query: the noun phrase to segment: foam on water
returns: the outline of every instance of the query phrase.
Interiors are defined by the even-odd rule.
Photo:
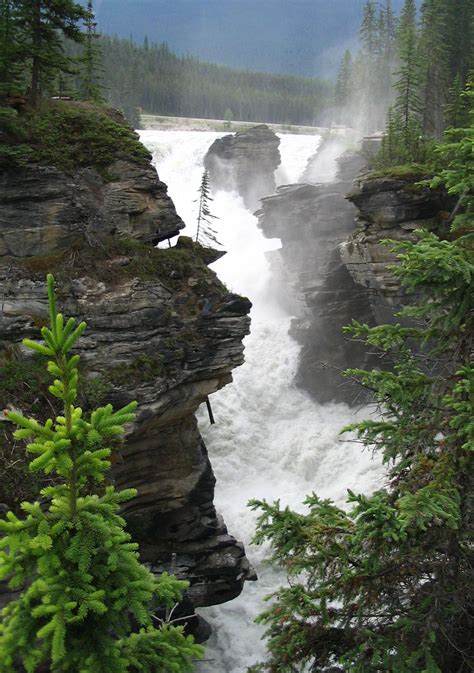
[[[165,182],[168,187],[168,192],[176,206],[178,213],[187,224],[185,234],[194,237],[196,229],[197,207],[196,201],[202,177],[204,156],[213,141],[227,134],[218,132],[172,131],[140,130],[139,134],[142,142],[152,153],[154,165],[157,167],[160,179]]]
[[[296,183],[300,178],[306,166],[308,159],[317,152],[323,138],[317,135],[277,134],[280,139],[279,149],[281,157],[281,163],[275,173],[275,178],[277,186],[282,185]]]
[[[257,227],[256,218],[245,209],[240,196],[231,192],[217,192],[211,207],[219,239],[228,253],[212,266],[230,289],[250,297],[253,303],[251,335],[245,340],[245,364],[234,372],[234,382],[211,397],[216,425],[209,426],[206,412],[200,413],[200,425],[217,479],[215,502],[217,508],[223,515],[230,532],[245,543],[247,555],[257,569],[259,581],[246,585],[241,596],[233,602],[199,611],[213,624],[214,632],[206,651],[206,659],[196,669],[201,673],[244,673],[247,667],[264,657],[264,643],[260,640],[263,629],[252,622],[263,606],[263,598],[287,579],[280,571],[262,565],[267,549],[250,545],[256,517],[246,506],[250,498],[280,499],[282,503],[301,510],[305,494],[314,491],[343,505],[347,488],[363,491],[372,491],[383,477],[381,468],[359,444],[340,437],[339,429],[354,419],[355,413],[343,404],[317,405],[293,383],[298,362],[299,345],[287,334],[291,318],[279,305],[265,252],[279,245],[279,241],[266,240]],[[221,134],[204,132],[170,132],[142,131],[142,139],[152,152],[161,179],[165,182],[180,214],[190,226],[191,235],[196,217],[196,194],[202,173],[202,162],[208,147]],[[278,173],[293,182],[297,181],[318,144],[318,136],[285,136],[281,148],[283,166]]]

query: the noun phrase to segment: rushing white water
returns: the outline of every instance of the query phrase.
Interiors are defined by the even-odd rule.
[[[281,157],[281,163],[275,173],[275,178],[277,186],[286,184],[297,183],[301,176],[306,166],[308,159],[317,152],[322,140],[321,136],[314,135],[278,134],[280,141],[279,149]]]
[[[247,667],[264,657],[264,644],[261,640],[262,629],[252,622],[263,606],[263,598],[286,580],[278,570],[261,566],[267,550],[250,544],[256,515],[247,508],[249,498],[280,499],[282,503],[299,509],[306,494],[314,491],[343,505],[347,488],[370,492],[380,481],[383,473],[368,451],[362,453],[360,445],[340,438],[339,430],[354,418],[354,413],[342,404],[318,405],[294,386],[293,381],[298,361],[299,347],[288,334],[290,317],[279,307],[265,253],[280,242],[266,240],[256,226],[256,218],[244,208],[241,198],[236,193],[218,192],[211,203],[219,239],[228,253],[215,264],[214,268],[230,289],[250,297],[253,303],[251,335],[246,339],[245,364],[234,373],[234,382],[211,397],[217,424],[209,427],[206,414],[202,414],[201,427],[217,479],[216,506],[222,513],[230,532],[245,543],[248,557],[257,569],[259,581],[246,585],[241,596],[233,602],[199,611],[212,623],[214,633],[207,647],[206,660],[197,669],[202,673],[244,673]],[[141,134],[142,139],[152,152],[161,179],[166,183],[179,213],[190,226],[191,236],[196,216],[195,200],[202,172],[202,161],[210,144],[223,133],[147,131]],[[320,138],[313,136],[282,136],[282,163],[276,180],[297,181],[318,145]]]

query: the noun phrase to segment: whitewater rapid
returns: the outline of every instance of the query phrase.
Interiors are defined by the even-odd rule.
[[[301,510],[305,495],[313,491],[342,505],[348,488],[368,492],[377,487],[383,477],[380,465],[356,442],[341,439],[339,430],[356,416],[365,417],[367,409],[356,413],[343,404],[318,405],[294,386],[300,348],[288,334],[291,317],[279,304],[276,288],[265,253],[280,246],[279,240],[266,240],[258,228],[256,219],[244,206],[238,193],[221,191],[213,195],[211,211],[218,219],[213,222],[219,241],[228,253],[212,266],[230,290],[247,296],[253,301],[251,334],[245,340],[245,364],[234,372],[234,382],[211,397],[216,426],[209,426],[207,413],[200,414],[200,425],[217,480],[215,506],[223,515],[230,533],[245,544],[247,556],[257,570],[259,582],[247,583],[240,597],[231,602],[199,611],[213,626],[214,632],[207,646],[205,661],[198,665],[199,673],[245,673],[247,667],[264,657],[264,643],[261,639],[262,631],[253,621],[263,607],[263,598],[287,580],[279,570],[262,565],[268,549],[251,545],[256,516],[246,505],[250,498],[281,500],[282,504]],[[195,230],[197,194],[203,170],[203,159],[212,142],[226,133],[171,131],[141,131],[141,139],[151,152],[160,177],[167,185],[178,212],[188,225],[184,233],[192,236]],[[282,163],[275,175],[277,184],[298,182],[309,159],[317,150],[321,141],[319,136],[286,135],[281,136]],[[332,179],[333,163],[321,168],[323,181]]]

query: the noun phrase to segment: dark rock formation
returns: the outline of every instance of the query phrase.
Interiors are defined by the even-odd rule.
[[[285,284],[293,289],[293,310],[298,314],[292,325],[292,332],[302,345],[297,382],[321,402],[344,401],[350,404],[361,401],[361,389],[340,376],[340,371],[350,367],[364,367],[381,366],[380,360],[368,354],[366,348],[342,334],[342,328],[354,318],[371,325],[393,320],[393,312],[402,306],[403,294],[396,278],[387,267],[396,260],[394,254],[381,241],[388,238],[397,240],[413,238],[413,229],[439,227],[439,212],[447,207],[440,193],[415,186],[414,176],[375,178],[363,174],[353,186],[353,181],[364,166],[364,158],[358,154],[344,154],[338,158],[339,171],[335,182],[323,184],[303,184],[280,187],[275,196],[263,199],[262,208],[258,213],[259,225],[267,237],[279,237],[282,241],[282,249],[272,253],[276,269],[285,277]],[[305,177],[318,178],[337,148],[337,143],[325,143],[316,156],[309,163]]]
[[[241,195],[247,208],[252,212],[258,208],[262,195],[273,194],[275,190],[274,172],[280,163],[280,154],[278,149],[280,141],[274,132],[267,126],[262,124],[243,132],[239,132],[216,140],[209,149],[204,162],[205,167],[209,172],[212,187],[216,189],[235,190]]]
[[[404,297],[397,279],[388,268],[395,260],[395,256],[382,241],[387,239],[398,240],[414,239],[413,232],[417,229],[440,229],[442,211],[451,208],[444,193],[416,186],[417,179],[410,175],[404,178],[390,177],[373,178],[369,174],[357,179],[347,198],[358,208],[357,227],[340,247],[343,262],[356,283],[366,288],[374,322],[381,323],[390,320],[394,310],[401,306]]]
[[[359,365],[363,358],[363,350],[359,345],[349,343],[342,333],[342,329],[355,315],[360,319],[369,319],[369,307],[365,290],[354,282],[341,260],[338,246],[354,229],[356,210],[343,196],[351,187],[353,178],[363,165],[360,156],[344,156],[339,159],[339,175],[335,182],[323,184],[302,184],[279,187],[276,195],[262,200],[262,208],[258,213],[259,225],[266,236],[281,238],[282,248],[271,254],[276,260],[276,267],[284,271],[287,285],[291,286],[297,301],[297,316],[292,325],[292,333],[302,345],[297,382],[321,403],[333,400],[353,402],[359,392],[340,376],[340,370],[350,365],[356,357]],[[341,148],[340,141],[326,144],[326,157],[319,166],[314,158],[310,163],[309,169],[315,179],[318,175],[324,177],[322,173],[333,160],[332,154]]]
[[[156,251],[150,244],[176,234],[184,226],[152,167],[119,161],[109,168],[110,180],[106,182],[90,169],[69,176],[53,168],[35,166],[2,175],[0,183],[0,281],[1,285],[0,344],[19,344],[23,337],[39,338],[38,328],[47,320],[45,277],[47,271],[56,273],[61,311],[87,321],[88,329],[80,343],[81,362],[87,377],[86,399],[119,405],[136,398],[139,403],[138,417],[113,465],[113,478],[118,487],[135,487],[139,495],[126,506],[125,511],[131,530],[142,546],[143,559],[158,570],[171,565],[172,553],[176,553],[175,569],[192,583],[188,593],[195,606],[215,604],[236,597],[252,574],[242,546],[227,531],[213,504],[215,478],[193,414],[206,397],[231,381],[231,370],[243,362],[243,337],[249,332],[250,301],[229,293],[206,264],[211,260],[207,251],[185,238],[174,248]]]
[[[108,173],[109,179],[105,182],[94,169],[86,168],[69,175],[52,166],[30,166],[14,171],[2,171],[0,178],[0,255],[23,257],[53,254],[92,235],[96,237],[112,234],[121,234],[149,242],[155,243],[177,235],[184,225],[167,193],[167,186],[158,180],[156,172],[149,163],[135,163],[119,160],[110,166]]]

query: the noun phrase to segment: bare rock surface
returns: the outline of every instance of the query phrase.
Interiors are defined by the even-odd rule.
[[[364,346],[350,339],[342,330],[353,319],[373,325],[393,320],[393,312],[402,306],[404,296],[396,277],[389,268],[395,261],[395,255],[382,241],[388,238],[396,240],[414,239],[414,229],[438,227],[442,195],[427,188],[416,187],[414,178],[373,178],[368,175],[358,176],[365,163],[360,154],[348,153],[338,158],[339,171],[334,182],[321,184],[300,184],[279,187],[276,195],[262,199],[262,208],[258,213],[259,225],[267,237],[279,237],[283,248],[271,253],[274,268],[279,272],[287,291],[286,301],[297,316],[292,325],[292,333],[302,345],[297,382],[319,402],[343,401],[353,405],[362,401],[360,388],[341,376],[341,371],[351,367],[369,368],[380,365]],[[306,177],[316,174],[316,156],[308,165]]]
[[[209,172],[212,186],[217,189],[230,190],[236,190],[242,197],[247,208],[253,212],[259,207],[261,196],[268,194],[273,194],[275,190],[274,172],[278,167],[281,160],[279,150],[280,139],[267,125],[261,124],[244,131],[215,140],[207,152],[204,163]]]
[[[157,570],[174,568],[192,583],[188,593],[195,607],[227,601],[239,594],[245,580],[254,578],[242,545],[229,533],[213,504],[215,478],[194,414],[206,397],[231,381],[233,369],[243,363],[243,337],[249,332],[249,300],[230,293],[207,266],[216,255],[183,237],[173,249],[156,250],[151,244],[177,234],[184,225],[152,166],[119,161],[111,165],[107,181],[88,168],[68,176],[55,168],[35,166],[1,175],[0,182],[0,349],[20,345],[22,337],[39,338],[39,327],[47,321],[45,273],[55,272],[61,311],[88,322],[88,328],[78,347],[86,384],[86,402],[122,405],[135,398],[139,404],[138,416],[116,456],[112,476],[118,488],[135,487],[139,494],[124,509],[131,531],[141,545],[143,559]]]
[[[343,196],[350,189],[354,175],[360,168],[360,160],[346,156],[339,162],[339,175],[335,182],[314,184],[305,183],[279,187],[276,195],[262,199],[262,208],[257,214],[260,228],[267,237],[279,237],[283,246],[270,254],[276,270],[283,276],[285,285],[293,291],[293,310],[297,315],[292,324],[292,333],[302,346],[296,382],[320,402],[337,401],[353,401],[357,393],[351,385],[344,382],[339,371],[345,367],[350,357],[364,357],[361,346],[349,345],[342,333],[342,327],[350,321],[350,316],[368,317],[368,305],[365,290],[355,283],[342,262],[338,245],[346,239],[354,228],[356,209]],[[314,173],[315,160],[309,162],[307,174]]]
[[[445,208],[450,208],[445,195],[440,192],[416,185],[417,180],[410,177],[403,178],[393,177],[372,177],[368,174],[357,179],[346,198],[358,208],[356,227],[340,249],[343,262],[356,283],[366,288],[374,321],[380,323],[388,321],[394,310],[401,306],[404,297],[398,281],[389,268],[395,261],[395,254],[382,241],[387,239],[396,240],[415,240],[414,231],[418,229],[437,229],[440,224],[440,215]]]
[[[0,254],[21,257],[53,254],[91,235],[104,236],[111,234],[122,234],[148,242],[155,243],[177,235],[184,225],[167,193],[167,186],[158,180],[155,169],[149,164],[117,160],[109,167],[107,180],[102,179],[95,169],[86,168],[69,175],[52,166],[30,166],[14,171],[2,171],[0,178]]]

